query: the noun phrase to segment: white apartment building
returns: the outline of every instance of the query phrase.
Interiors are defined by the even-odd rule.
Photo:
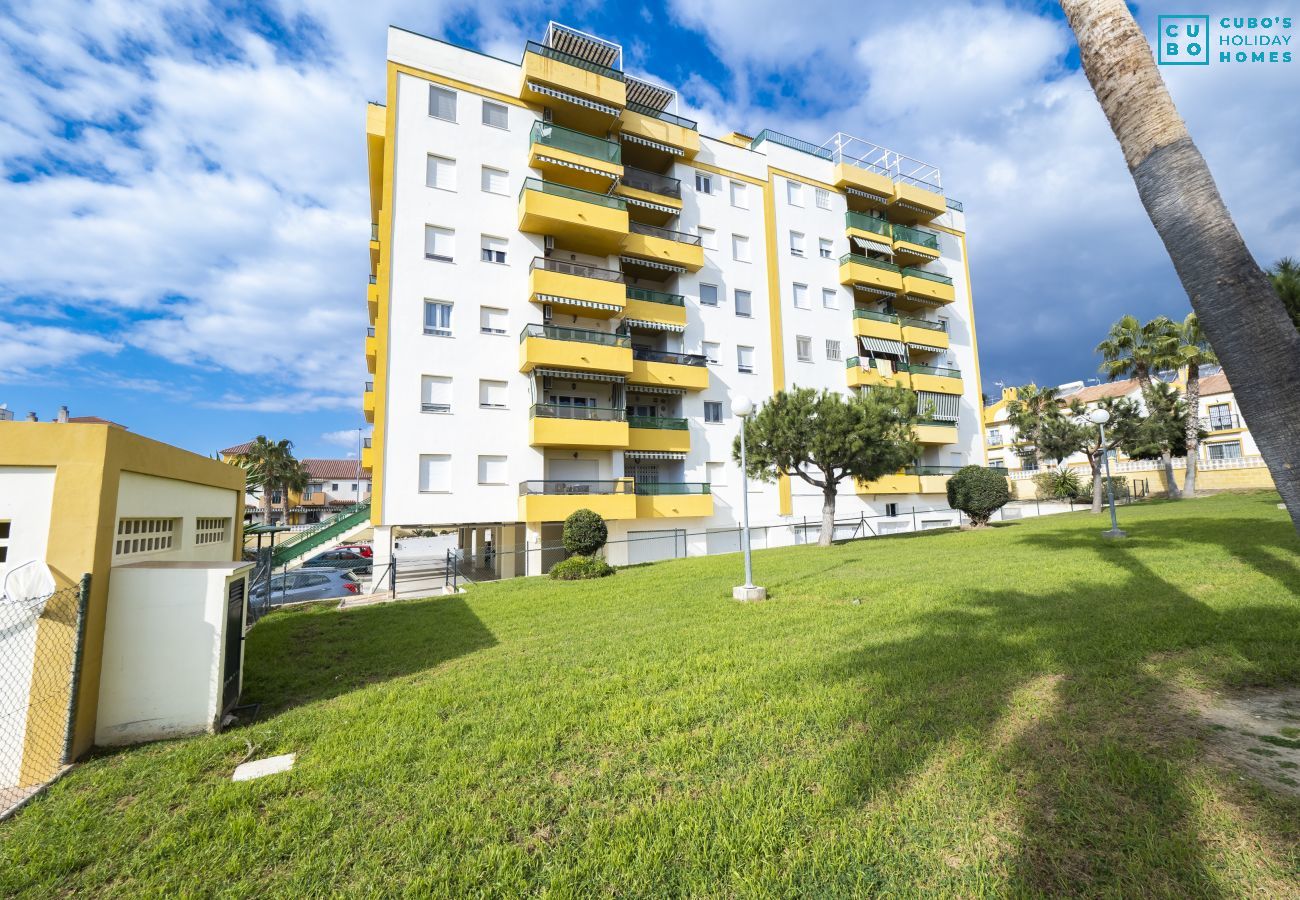
[[[943,483],[956,466],[985,462],[976,343],[961,205],[943,196],[939,169],[842,133],[818,145],[773,132],[708,138],[676,112],[676,92],[624,73],[619,45],[553,23],[540,42],[529,42],[518,61],[502,60],[395,28],[389,29],[386,105],[370,104],[367,118],[372,220],[365,414],[375,431],[362,463],[373,475],[372,519],[381,560],[393,526],[460,527],[466,547],[526,548],[529,553],[493,554],[504,575],[541,572],[550,561],[536,549],[558,543],[562,519],[578,508],[593,508],[609,521],[612,563],[637,559],[636,545],[618,541],[669,536],[716,551],[736,547],[742,484],[731,448],[739,429],[729,404],[742,393],[759,405],[779,389],[801,386],[848,391],[888,382],[916,389],[929,418],[916,429],[924,448],[914,467],[870,484],[842,486],[838,508],[843,518],[946,506]],[[765,526],[820,518],[821,493],[798,480],[750,485],[750,522]]]

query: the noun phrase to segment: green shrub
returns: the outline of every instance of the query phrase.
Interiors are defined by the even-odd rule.
[[[607,543],[608,531],[605,521],[598,514],[591,510],[583,508],[575,511],[565,520],[563,528],[563,546],[569,553],[584,556],[593,556]]]
[[[948,479],[947,497],[950,507],[960,510],[970,518],[972,527],[981,527],[987,524],[990,516],[1010,500],[1010,493],[1005,473],[997,470],[971,465],[962,468]]]
[[[602,557],[574,555],[554,565],[549,573],[550,578],[562,580],[578,580],[604,577],[614,574],[614,569],[606,563]]]
[[[1074,469],[1066,469],[1043,471],[1033,477],[1033,482],[1037,489],[1037,494],[1040,499],[1077,500],[1090,495],[1091,481],[1086,486]]]

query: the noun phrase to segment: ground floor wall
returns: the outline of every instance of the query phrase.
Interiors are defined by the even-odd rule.
[[[1196,483],[1197,491],[1207,493],[1238,490],[1270,490],[1276,488],[1271,475],[1261,457],[1247,457],[1220,461],[1199,460]],[[1165,469],[1158,461],[1133,461],[1121,463],[1112,470],[1112,475],[1125,478],[1131,486],[1142,482],[1148,496],[1167,496],[1169,492]],[[1012,480],[1013,499],[1032,500],[1037,498],[1037,491],[1032,478],[1035,473],[1017,473]],[[1186,460],[1176,459],[1173,464],[1175,485],[1179,490],[1183,489],[1186,472]],[[1091,479],[1091,471],[1088,466],[1069,465],[1085,482]]]

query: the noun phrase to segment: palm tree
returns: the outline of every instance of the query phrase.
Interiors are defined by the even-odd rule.
[[[1039,388],[1035,383],[1017,387],[1016,397],[1008,402],[1006,409],[1008,420],[1019,439],[1032,444],[1035,457],[1041,464],[1044,460],[1042,449],[1044,427],[1051,419],[1060,415],[1060,403],[1057,387]]]
[[[251,483],[259,483],[262,488],[263,521],[269,525],[273,493],[280,492],[284,513],[284,524],[288,524],[290,502],[289,497],[290,492],[300,492],[306,487],[308,476],[305,469],[292,453],[293,443],[285,438],[274,442],[259,434],[251,444],[243,458]]]
[[[1189,313],[1177,329],[1177,343],[1174,349],[1178,362],[1186,368],[1186,383],[1185,394],[1188,413],[1186,428],[1186,468],[1183,495],[1187,497],[1195,497],[1199,446],[1201,431],[1199,423],[1200,366],[1218,364],[1218,359],[1205,336],[1195,313]]]
[[[1276,292],[1282,300],[1296,328],[1300,331],[1300,262],[1290,257],[1284,257],[1276,262],[1268,274]]]
[[[1296,528],[1300,532],[1300,335],[1262,269],[1253,259],[1222,200],[1212,176],[1172,102],[1146,39],[1123,0],[1061,0],[1061,6],[1080,45],[1082,67],[1119,143],[1142,202],[1160,236],[1209,341],[1213,344]]]

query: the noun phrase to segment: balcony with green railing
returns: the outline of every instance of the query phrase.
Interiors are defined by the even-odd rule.
[[[902,340],[914,349],[920,348],[934,352],[945,350],[949,347],[949,336],[947,330],[947,323],[900,315],[900,323],[902,327]]]
[[[912,301],[925,304],[934,303],[942,304],[952,302],[955,298],[954,282],[951,277],[910,266],[901,269],[904,295]]]
[[[904,225],[894,225],[892,229],[892,243],[896,256],[904,262],[912,260],[936,260],[940,255],[938,236],[932,232]]]
[[[624,334],[561,326],[529,324],[521,331],[519,358],[521,372],[530,372],[537,367],[628,375],[633,369],[631,338]]]
[[[902,341],[902,332],[898,316],[894,314],[865,309],[853,309],[852,314],[854,336],[860,337],[868,337],[894,341]]]
[[[637,506],[637,518],[687,518],[712,516],[714,511],[711,485],[707,483],[647,482],[637,482],[634,487]]]
[[[628,217],[626,201],[621,198],[573,186],[535,178],[526,178],[519,192],[519,227],[521,231],[554,238],[559,246],[579,252],[605,256],[618,252],[628,233]]]
[[[885,244],[891,243],[893,231],[893,227],[887,220],[850,210],[846,212],[846,229],[851,232],[855,230],[862,232],[869,236],[880,236]]]
[[[629,415],[627,419],[629,430],[627,449],[635,451],[654,452],[685,453],[690,451],[689,423],[686,418],[663,416],[639,416]]]
[[[839,260],[840,284],[866,289],[877,294],[886,295],[900,291],[904,284],[899,266],[863,255],[855,253],[846,253]]]
[[[682,430],[687,430],[689,426],[688,419],[680,417],[646,416],[634,416],[628,415],[627,420],[630,428],[637,429]]]
[[[683,295],[636,287],[628,286],[626,292],[627,299],[681,307],[685,306],[685,299]]]
[[[531,129],[531,140],[535,154],[537,145],[574,154],[599,163],[614,166],[620,166],[622,150],[620,144],[551,123],[536,121]]]

